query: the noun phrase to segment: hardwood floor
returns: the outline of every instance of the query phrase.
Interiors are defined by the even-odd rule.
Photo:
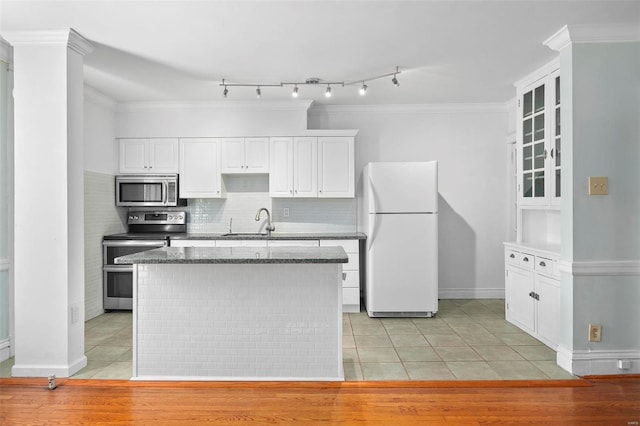
[[[638,425],[640,421],[640,376],[627,377],[596,377],[570,381],[348,382],[335,383],[271,382],[142,382],[95,380],[58,380],[58,389],[46,390],[47,379],[0,379],[0,424],[5,425],[55,424],[152,424],[156,425],[215,424],[235,425],[250,424],[353,424],[400,425],[442,424],[461,425]]]

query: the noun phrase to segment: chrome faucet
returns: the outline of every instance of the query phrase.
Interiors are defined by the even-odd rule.
[[[260,216],[262,211],[265,211],[267,215],[267,226],[266,228],[268,237],[269,236],[271,236],[271,232],[275,230],[275,226],[271,224],[271,216],[269,210],[266,208],[260,208],[257,212],[255,219],[256,221],[260,221]]]

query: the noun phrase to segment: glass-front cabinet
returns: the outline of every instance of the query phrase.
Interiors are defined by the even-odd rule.
[[[559,205],[561,193],[560,176],[561,165],[560,160],[560,75],[557,69],[536,81],[518,90],[518,150],[519,154],[518,175],[518,201],[521,206],[550,205]]]

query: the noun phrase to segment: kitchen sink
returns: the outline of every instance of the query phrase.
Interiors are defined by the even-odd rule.
[[[227,236],[263,236],[265,237],[269,234],[265,233],[261,233],[243,232],[235,232],[231,233],[227,233],[220,235],[224,237]]]

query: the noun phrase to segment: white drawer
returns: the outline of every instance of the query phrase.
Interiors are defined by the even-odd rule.
[[[519,262],[520,257],[520,253],[516,251],[510,249],[506,249],[505,252],[505,262],[508,264],[512,264],[517,265]]]
[[[173,247],[216,247],[216,240],[171,240],[170,244]]]
[[[343,305],[359,305],[360,301],[360,296],[359,289],[355,288],[344,288],[342,289],[343,295]]]
[[[216,247],[267,247],[267,240],[218,240],[216,243]]]
[[[536,257],[535,268],[536,272],[546,275],[553,276],[553,260],[546,258],[540,257]]]
[[[347,253],[349,259],[348,263],[343,264],[343,270],[347,270],[358,271],[359,269],[359,255],[357,254]]]
[[[533,255],[526,253],[519,253],[519,266],[523,267],[524,268],[533,270],[535,267],[535,263],[536,257]]]
[[[312,246],[319,247],[319,240],[268,240],[268,247],[284,247],[299,246],[297,247],[303,246],[307,247],[308,246]]]
[[[344,270],[342,274],[343,278],[343,288],[358,288],[359,290],[359,272],[357,271],[348,271]]]
[[[359,253],[359,240],[320,240],[320,246],[332,247],[337,246],[342,246],[346,253],[354,253],[356,254]]]

